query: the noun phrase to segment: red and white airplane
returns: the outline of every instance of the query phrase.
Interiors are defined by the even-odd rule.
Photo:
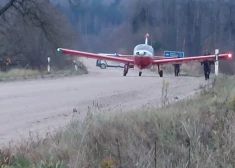
[[[158,72],[160,77],[163,77],[163,70],[160,70],[160,65],[169,64],[180,64],[185,62],[194,61],[214,60],[214,62],[216,58],[215,55],[199,56],[188,57],[180,58],[174,57],[154,56],[154,50],[152,46],[148,44],[148,40],[149,34],[146,34],[145,39],[145,44],[139,44],[135,47],[133,51],[133,55],[118,55],[117,57],[102,55],[99,54],[80,51],[63,48],[58,48],[57,51],[62,53],[76,56],[80,57],[84,57],[96,59],[100,59],[113,61],[120,62],[125,64],[123,74],[123,76],[126,76],[130,67],[134,65],[138,67],[139,71],[139,76],[143,75],[142,74],[142,70],[151,68],[153,66],[157,65],[158,67]],[[218,59],[229,59],[233,58],[231,53],[227,53],[225,54],[220,54],[218,55]]]

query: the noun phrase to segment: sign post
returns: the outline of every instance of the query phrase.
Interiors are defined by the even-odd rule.
[[[51,71],[50,66],[50,57],[47,58],[48,62],[47,69],[48,73],[50,73],[50,69]]]
[[[218,76],[219,64],[218,56],[219,54],[219,49],[215,49],[215,75]]]
[[[77,64],[75,59],[74,62],[73,60],[74,64],[75,70],[78,70]]]

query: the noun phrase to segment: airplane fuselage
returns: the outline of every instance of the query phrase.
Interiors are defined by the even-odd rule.
[[[140,44],[136,46],[133,51],[134,58],[134,62],[137,67],[141,70],[143,69],[147,69],[151,67],[152,66],[154,51],[153,47],[147,44]]]

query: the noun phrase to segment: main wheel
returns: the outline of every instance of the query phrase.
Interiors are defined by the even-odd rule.
[[[126,77],[127,73],[124,69],[123,74],[124,77],[125,75]]]
[[[160,77],[163,77],[163,70],[160,70],[159,73]]]
[[[128,72],[129,66],[130,65],[125,65],[124,68],[123,72],[123,76],[126,76]]]
[[[142,74],[141,70],[139,73],[139,76],[143,75]]]

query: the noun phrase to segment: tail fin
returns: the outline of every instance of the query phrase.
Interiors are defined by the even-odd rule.
[[[145,44],[148,45],[148,39],[149,35],[148,32],[145,36]]]

